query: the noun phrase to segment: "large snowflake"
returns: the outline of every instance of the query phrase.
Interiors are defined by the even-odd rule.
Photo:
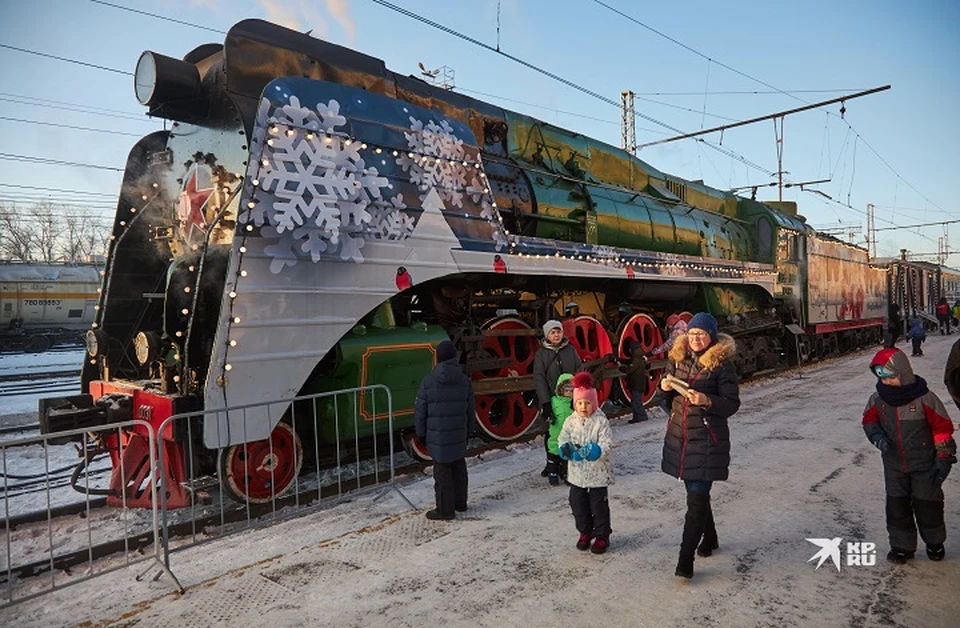
[[[445,207],[463,208],[464,193],[469,195],[472,201],[481,207],[481,217],[493,223],[493,237],[499,248],[506,242],[497,222],[487,182],[478,162],[472,165],[464,161],[468,157],[463,141],[455,135],[453,128],[447,120],[436,122],[430,119],[426,124],[410,115],[410,132],[404,133],[410,153],[401,154],[397,161],[401,168],[409,173],[410,179],[419,189],[421,203],[432,190],[436,190]]]
[[[344,260],[363,262],[361,250],[366,239],[400,240],[411,236],[414,220],[404,212],[402,195],[384,196],[393,185],[372,166],[367,166],[361,154],[361,142],[349,139],[338,129],[347,123],[336,100],[318,104],[315,110],[302,106],[296,96],[290,95],[288,104],[274,108],[267,117],[267,131],[258,136],[264,142],[259,172],[260,192],[254,205],[243,208],[240,219],[261,227],[261,237],[277,240],[263,248],[272,259],[271,271],[278,274],[286,266],[293,266],[301,256],[308,255],[314,263],[326,256],[337,256]]]

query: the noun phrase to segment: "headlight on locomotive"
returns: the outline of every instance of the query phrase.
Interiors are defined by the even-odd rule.
[[[136,359],[142,367],[156,360],[160,351],[160,337],[156,332],[142,331],[136,335],[134,344]]]
[[[91,329],[86,332],[85,339],[85,344],[87,352],[90,357],[94,358],[101,354],[105,354],[107,350],[107,336],[102,330],[96,329]]]

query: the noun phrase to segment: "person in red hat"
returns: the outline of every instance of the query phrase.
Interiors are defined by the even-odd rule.
[[[898,349],[886,348],[879,351],[870,363],[870,369],[877,379],[876,390],[869,399],[862,418],[863,429],[869,441],[881,452],[886,498],[886,524],[891,548],[886,557],[893,563],[903,564],[914,557],[917,545],[917,531],[926,544],[926,553],[931,560],[940,561],[945,555],[944,493],[941,487],[957,458],[952,423],[941,400],[930,390],[922,377],[915,375],[906,355]]]
[[[599,408],[597,393],[591,374],[581,371],[573,377],[573,412],[565,421],[558,437],[558,447],[561,458],[568,460],[567,481],[570,486],[569,499],[577,529],[580,535],[575,547],[582,551],[589,549],[597,555],[607,550],[612,529],[608,496],[608,486],[614,484],[613,467],[611,458],[612,434],[608,419]]]

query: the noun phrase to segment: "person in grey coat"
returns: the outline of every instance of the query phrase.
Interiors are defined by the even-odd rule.
[[[547,426],[554,425],[558,418],[554,414],[552,408],[552,399],[559,376],[564,373],[577,373],[581,368],[582,362],[575,348],[564,335],[562,325],[559,321],[550,319],[542,327],[544,336],[540,348],[534,356],[533,375],[537,397],[541,408],[540,417],[546,422]],[[547,444],[549,439],[545,438],[544,442],[547,462],[540,476],[547,477],[554,471],[556,462],[552,460]],[[566,417],[558,417],[561,421]]]
[[[424,444],[434,462],[433,469],[435,484],[436,507],[425,514],[427,518],[433,520],[450,520],[455,518],[455,511],[465,511],[467,507],[468,475],[465,460],[467,441],[473,430],[474,398],[470,379],[466,376],[457,360],[456,346],[450,341],[445,339],[436,347],[437,365],[422,381],[416,398],[414,419],[416,435]]]

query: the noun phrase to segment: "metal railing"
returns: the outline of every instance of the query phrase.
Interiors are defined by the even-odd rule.
[[[373,385],[259,403],[173,415],[161,424],[158,434],[178,433],[185,448],[183,476],[190,479],[183,483],[185,503],[171,508],[170,491],[159,491],[164,566],[170,570],[170,554],[232,534],[268,525],[333,505],[349,491],[352,495],[363,489],[384,489],[377,499],[395,490],[411,508],[417,509],[396,485],[392,394],[385,385]],[[217,475],[200,478],[194,465],[200,451],[212,451],[201,445],[198,431],[209,421],[216,426],[218,441],[224,441],[222,429],[241,432],[233,435],[238,444],[217,449]],[[282,419],[266,440],[250,442],[247,437],[254,426],[282,414]],[[162,446],[158,458],[158,473],[161,478],[176,476]],[[377,396],[386,396],[386,411],[377,411]],[[308,437],[313,450],[305,453],[299,437]],[[386,460],[381,451],[381,439],[386,439]],[[327,413],[321,417],[318,410],[321,405]],[[368,442],[373,451],[362,451]]]
[[[158,576],[167,573],[180,589],[179,583],[162,561],[157,487],[149,471],[156,468],[155,435],[149,423],[135,420],[97,428],[76,429],[59,433],[0,442],[0,469],[2,473],[4,528],[4,557],[0,567],[1,607],[33,598],[56,589],[146,561],[161,568]],[[146,494],[152,507],[148,511],[128,508],[125,490],[114,496],[98,477],[111,469],[93,468],[95,456],[106,453],[117,460],[123,459],[127,447],[143,445],[144,440],[149,451],[149,469],[136,475],[123,465],[113,465],[110,485],[131,486],[141,495]],[[67,508],[80,515],[80,522],[71,520],[68,535],[53,523],[56,515]],[[109,516],[97,516],[101,500],[94,495],[108,495],[118,500],[119,516],[113,510]],[[78,441],[76,451],[81,461],[64,465],[63,447],[53,447],[69,441]],[[69,485],[81,485],[85,492],[83,502],[66,504],[76,493],[69,488],[65,472],[71,470]],[[18,516],[26,507],[41,515],[28,518]],[[35,445],[43,446],[38,457]]]
[[[391,391],[384,385],[374,385],[221,409],[182,413],[167,418],[155,432],[149,423],[139,420],[0,442],[0,470],[2,474],[5,561],[0,562],[1,607],[30,599],[56,589],[139,563],[148,563],[135,580],[158,568],[154,580],[166,574],[181,593],[183,588],[170,568],[170,554],[232,534],[300,516],[338,503],[348,493],[380,489],[375,501],[395,490],[412,510],[417,508],[397,487]],[[203,424],[207,422],[240,432],[217,442],[236,441],[235,445],[214,449],[202,445]],[[283,416],[266,440],[248,442],[247,433],[262,433],[269,416]],[[77,440],[79,461],[63,465],[70,448],[50,446]],[[23,517],[24,503],[10,504],[25,491],[32,492],[30,517]],[[82,524],[62,523],[64,508],[82,517]],[[83,492],[83,502],[63,505],[77,495],[70,486]],[[306,438],[313,451],[305,451],[300,437]],[[111,466],[97,457],[108,453]],[[42,454],[37,458],[35,445],[42,445]]]

